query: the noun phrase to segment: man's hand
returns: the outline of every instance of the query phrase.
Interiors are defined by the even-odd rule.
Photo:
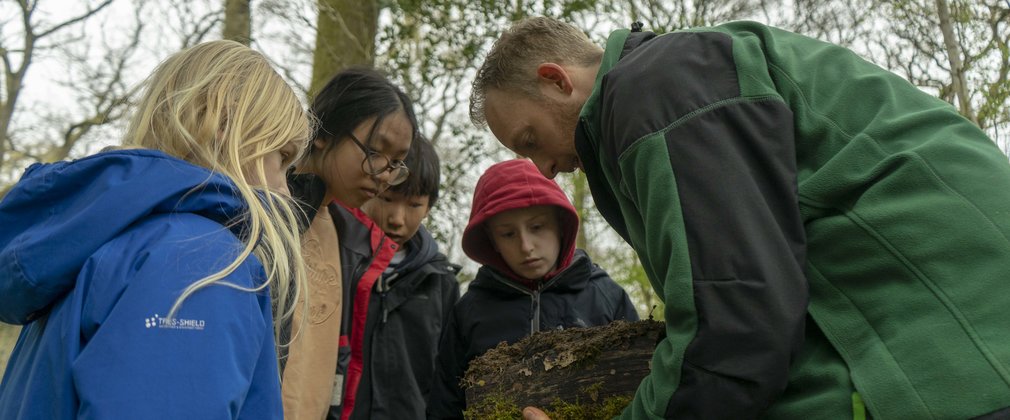
[[[533,407],[526,407],[523,411],[523,416],[524,420],[551,420],[544,412],[537,408]]]

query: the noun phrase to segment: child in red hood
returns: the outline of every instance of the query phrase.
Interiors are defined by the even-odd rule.
[[[637,320],[638,316],[626,292],[601,269],[593,263],[585,252],[575,247],[579,221],[576,210],[555,182],[545,178],[529,160],[511,160],[493,165],[480,177],[475,190],[470,220],[463,234],[462,248],[470,258],[483,265],[466,292],[455,306],[443,330],[435,375],[428,406],[428,418],[462,418],[466,400],[458,382],[470,361],[503,341],[511,343],[540,330],[606,325],[615,320]]]

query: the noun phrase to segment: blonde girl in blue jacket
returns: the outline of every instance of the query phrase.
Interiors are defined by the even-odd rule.
[[[181,51],[164,61],[149,79],[122,147],[74,161],[32,165],[0,204],[0,321],[24,325],[0,387],[0,419],[137,418],[209,419],[278,418],[282,416],[274,336],[273,304],[280,318],[287,317],[305,278],[294,214],[288,202],[284,173],[307,143],[312,127],[293,91],[260,53],[232,41],[212,41]]]

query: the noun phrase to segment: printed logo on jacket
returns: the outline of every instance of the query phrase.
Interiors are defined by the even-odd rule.
[[[160,317],[157,313],[153,317],[145,318],[145,327],[149,329],[152,328],[175,329],[186,330],[203,330],[205,326],[205,320],[183,319],[175,318],[171,319]]]

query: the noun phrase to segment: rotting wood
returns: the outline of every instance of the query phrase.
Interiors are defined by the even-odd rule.
[[[465,375],[462,384],[466,392],[467,406],[466,419],[498,419],[521,418],[520,410],[528,405],[543,408],[555,420],[576,419],[609,418],[619,413],[630,401],[643,378],[649,373],[656,344],[664,335],[664,323],[647,320],[635,322],[618,321],[607,326],[540,332],[511,345],[503,343],[473,361]]]

